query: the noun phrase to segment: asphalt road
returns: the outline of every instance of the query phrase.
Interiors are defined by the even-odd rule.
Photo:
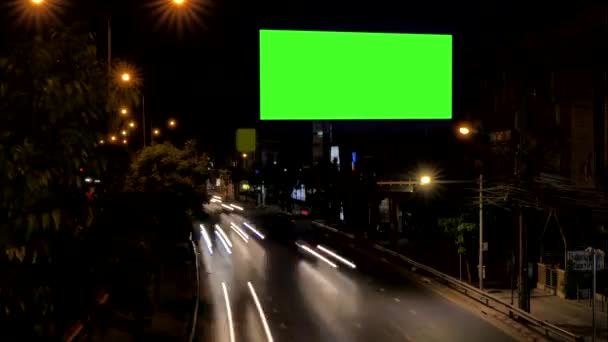
[[[212,218],[202,223],[212,245],[210,247],[203,236],[198,243],[201,264],[202,294],[201,312],[197,328],[197,341],[307,341],[355,342],[363,341],[512,341],[512,338],[477,316],[429,290],[401,277],[387,265],[357,257],[347,250],[342,251],[324,234],[305,221],[294,222],[289,218],[273,213],[261,214],[248,210],[228,213],[215,203],[206,207]],[[318,243],[356,264],[354,269],[317,248]],[[315,251],[337,266],[336,268],[301,248],[296,246],[296,242]],[[230,241],[221,242],[215,224],[221,228]],[[242,237],[230,227],[231,222],[248,235]],[[242,223],[246,222],[264,236],[263,240]],[[259,309],[252,292],[258,297]],[[266,331],[263,316],[268,324]]]

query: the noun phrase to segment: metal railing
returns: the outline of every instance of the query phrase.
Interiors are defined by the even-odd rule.
[[[193,342],[194,341],[197,325],[200,297],[200,277],[199,254],[195,242],[191,240],[193,250],[195,258],[196,280],[196,296],[194,309],[192,323],[191,331],[189,337],[189,342]]]
[[[540,320],[529,313],[492,295],[455,278],[413,260],[403,255],[377,244],[373,244],[373,248],[398,258],[417,268],[434,276],[446,282],[450,286],[459,290],[469,297],[480,302],[490,308],[497,310],[491,303],[505,308],[511,313],[516,315],[531,324],[544,330],[547,337],[552,333],[573,341],[584,341],[583,337],[568,331],[548,322]],[[324,224],[313,221],[315,225],[339,234],[351,238],[350,234],[346,234]]]

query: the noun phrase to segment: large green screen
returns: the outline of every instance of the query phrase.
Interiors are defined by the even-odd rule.
[[[260,120],[367,120],[390,119],[452,119],[452,35],[343,32],[279,30],[260,30]]]

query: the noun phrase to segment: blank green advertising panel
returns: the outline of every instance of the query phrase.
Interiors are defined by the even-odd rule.
[[[277,30],[260,30],[260,120],[368,120],[391,119],[452,119],[452,35],[310,31]]]

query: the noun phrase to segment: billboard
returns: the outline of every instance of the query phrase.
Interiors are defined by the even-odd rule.
[[[260,120],[315,120],[452,119],[452,35],[313,31],[281,30],[259,30],[260,65]]]
[[[237,129],[236,134],[236,146],[238,152],[247,153],[256,151],[256,130],[251,128],[240,128],[242,129]]]

